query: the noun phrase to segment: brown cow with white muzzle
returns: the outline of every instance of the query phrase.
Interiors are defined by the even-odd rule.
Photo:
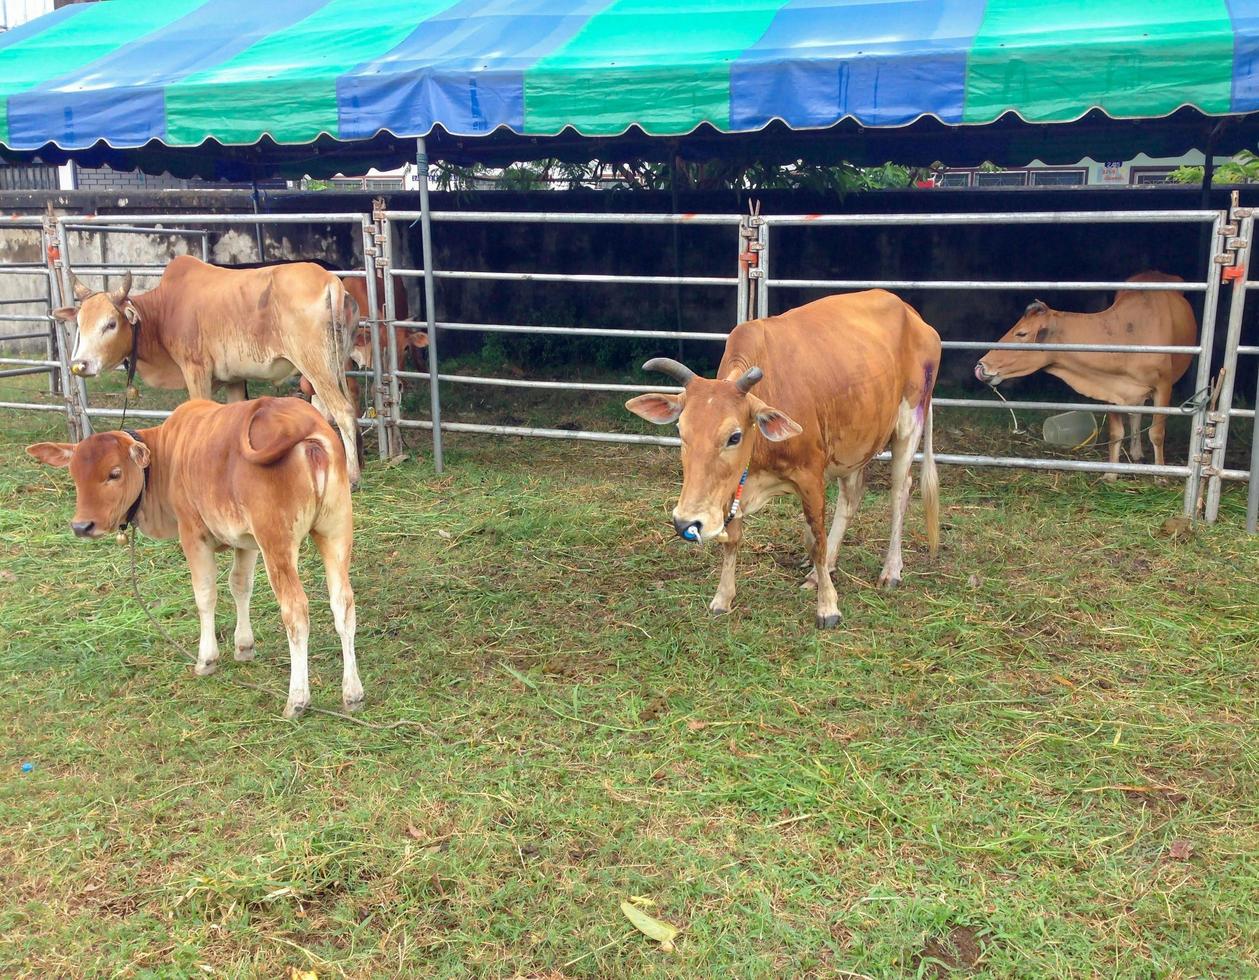
[[[93,377],[128,360],[146,383],[161,388],[186,388],[191,399],[210,399],[214,388],[226,387],[229,401],[245,399],[247,381],[281,381],[298,372],[310,381],[319,407],[339,427],[353,485],[360,479],[355,416],[345,383],[344,365],[358,318],[358,306],[348,295],[340,278],[310,262],[246,270],[221,269],[186,255],[171,260],[154,290],[131,294],[131,273],[125,274],[122,286],[110,292],[93,292],[75,281],[75,297],[80,306],[54,310],[54,317],[78,324],[70,370],[83,377]]]
[[[236,605],[235,660],[253,660],[255,643],[249,613],[257,557],[261,552],[288,636],[292,669],[285,717],[299,716],[310,703],[307,656],[309,626],[307,598],[298,574],[297,555],[307,534],[315,541],[324,562],[336,628],[341,639],[343,659],[342,699],[347,710],[355,710],[364,699],[354,649],[356,618],[349,569],[353,532],[349,480],[343,443],[317,410],[297,398],[265,398],[223,405],[199,399],[181,404],[163,424],[152,428],[99,433],[76,444],[39,443],[26,449],[32,457],[54,467],[69,467],[78,495],[71,527],[78,537],[99,538],[132,524],[151,538],[164,539],[178,536],[190,569],[201,626],[196,674],[213,674],[219,658],[214,618],[217,597],[215,551],[233,548],[234,559],[229,581]]]
[[[1151,399],[1156,406],[1169,407],[1174,384],[1183,376],[1193,359],[1189,354],[1127,352],[1117,353],[1049,350],[996,350],[989,351],[976,363],[975,378],[994,388],[1007,381],[1042,370],[1061,379],[1082,395],[1116,405],[1140,405]],[[1035,344],[1123,344],[1161,346],[1195,346],[1199,329],[1191,306],[1180,291],[1119,291],[1112,306],[1096,314],[1057,311],[1038,300],[1029,305],[1020,320],[1001,337],[998,343]],[[1108,415],[1110,463],[1118,463],[1124,434],[1123,415],[1111,411]],[[1164,465],[1166,414],[1156,414],[1150,426],[1149,435],[1157,465]],[[1143,460],[1139,413],[1131,413],[1129,447],[1133,462]],[[1147,271],[1130,277],[1129,282],[1182,282],[1179,276]],[[1108,472],[1102,479],[1114,481],[1117,474]]]
[[[911,307],[887,291],[873,290],[822,299],[778,316],[741,323],[730,334],[716,380],[702,379],[676,361],[657,357],[643,367],[670,374],[685,387],[681,394],[647,393],[625,403],[628,410],[657,425],[677,422],[682,440],[683,487],[672,517],[676,532],[687,541],[723,541],[724,558],[719,588],[709,607],[713,613],[728,613],[735,593],[735,574],[743,521],[776,495],[794,492],[802,502],[813,569],[805,585],[818,588],[816,625],[822,629],[836,626],[840,617],[831,573],[844,532],[861,501],[867,464],[892,441],[892,533],[879,585],[894,589],[902,577],[901,535],[910,492],[910,466],[919,442],[923,440],[922,489],[932,556],[938,545],[938,483],[933,454],[930,401],[942,351],[939,336]],[[839,480],[839,500],[829,536],[825,532],[825,494],[828,479]]]

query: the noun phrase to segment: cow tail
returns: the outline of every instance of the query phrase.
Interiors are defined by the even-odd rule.
[[[261,399],[252,403],[254,407],[242,431],[240,442],[240,454],[247,462],[265,467],[281,459],[299,443],[308,438],[315,430],[315,422],[309,409],[301,413],[276,410],[274,406],[275,399]]]
[[[935,558],[938,553],[940,534],[939,509],[939,481],[933,449],[933,408],[928,400],[923,433],[923,450],[920,486],[925,511],[927,536],[931,557]],[[925,397],[930,398],[930,391]]]
[[[327,294],[327,303],[330,319],[330,331],[334,341],[332,345],[333,361],[329,366],[333,377],[337,378],[342,393],[349,402],[350,397],[345,374],[346,366],[353,344],[353,338],[359,315],[358,304],[345,290],[339,279],[333,277],[333,281],[329,284]]]

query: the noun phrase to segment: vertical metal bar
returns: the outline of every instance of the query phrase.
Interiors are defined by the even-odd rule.
[[[384,263],[381,283],[384,290],[385,326],[387,355],[389,368],[386,378],[389,395],[389,426],[393,451],[396,456],[402,452],[401,429],[398,423],[401,419],[401,387],[396,372],[399,361],[396,331],[393,323],[397,318],[395,295],[395,281],[392,274],[394,266],[394,243],[392,223],[381,215],[377,226],[383,239],[384,251]],[[379,210],[383,210],[383,200]]]
[[[55,320],[50,320],[48,327],[48,334],[46,342],[47,360],[57,360],[57,328]],[[46,291],[47,304],[50,312],[56,308],[54,304],[54,277],[50,268],[46,274],[44,283]],[[60,395],[62,390],[62,379],[59,371],[51,371],[48,377],[50,395]],[[41,235],[41,241],[46,253],[47,243],[46,235]]]
[[[748,319],[749,304],[748,300],[750,285],[750,265],[743,257],[750,252],[750,243],[752,235],[750,216],[744,215],[736,228],[737,240],[736,266],[737,270],[737,305],[735,323],[742,323]]]
[[[1205,292],[1200,340],[1202,351],[1199,355],[1194,397],[1200,401],[1193,417],[1189,448],[1189,462],[1191,469],[1184,492],[1184,514],[1193,518],[1196,514],[1201,477],[1201,441],[1209,420],[1212,356],[1220,285],[1220,266],[1215,260],[1220,248],[1221,228],[1225,221],[1225,212],[1218,212],[1212,223],[1206,264],[1208,285]]]
[[[430,376],[431,414],[433,441],[433,457],[436,473],[442,473],[443,461],[439,382],[439,370],[435,305],[434,270],[431,229],[431,213],[428,188],[429,166],[425,139],[421,136],[417,141],[417,168],[419,180],[423,258],[425,308],[429,344],[427,350],[428,364]]]
[[[200,233],[201,245],[201,253],[202,261],[208,264],[210,259],[208,240],[209,235],[208,231],[203,231]]]
[[[366,271],[366,289],[368,309],[360,312],[360,318],[368,323],[373,364],[371,374],[373,404],[377,421],[376,430],[379,454],[382,459],[390,458],[389,435],[386,431],[385,419],[384,390],[382,379],[382,361],[379,332],[379,308],[376,287],[374,228],[367,215],[362,215],[361,227],[364,267]]]
[[[53,318],[53,328],[55,335],[62,394],[66,406],[68,430],[71,441],[78,442],[92,433],[90,418],[87,413],[86,389],[82,379],[70,373],[70,348],[67,329],[63,321]],[[43,239],[49,284],[50,295],[59,307],[70,305],[66,300],[74,295],[67,254],[68,242],[62,219],[50,219],[45,221]],[[61,278],[58,282],[58,262],[60,266]]]
[[[754,221],[759,247],[759,259],[757,268],[759,273],[759,278],[755,280],[757,292],[757,318],[765,318],[769,316],[770,239],[770,228],[758,216]]]
[[[1224,372],[1220,391],[1218,412],[1215,420],[1215,440],[1211,462],[1212,472],[1208,482],[1205,510],[1205,517],[1208,523],[1214,523],[1218,516],[1221,494],[1221,478],[1219,474],[1224,467],[1230,416],[1233,401],[1238,355],[1247,290],[1246,285],[1250,260],[1250,244],[1254,230],[1254,216],[1246,216],[1239,221],[1235,266],[1241,269],[1239,277],[1232,280],[1228,325],[1223,366]]]
[[[1246,527],[1247,531],[1252,534],[1259,532],[1259,411],[1252,421],[1252,433],[1251,438],[1252,446],[1247,506]],[[1254,405],[1259,406],[1259,377],[1257,377],[1255,399]]]

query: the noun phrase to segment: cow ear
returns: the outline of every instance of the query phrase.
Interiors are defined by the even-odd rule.
[[[802,427],[787,415],[776,409],[765,406],[756,412],[755,419],[758,427],[763,435],[771,441],[777,442],[786,440],[798,435],[802,432]]]
[[[683,400],[681,396],[658,393],[651,393],[638,396],[626,402],[625,407],[631,412],[648,421],[658,425],[670,424],[678,420],[683,408]]]
[[[1049,331],[1049,326],[1046,325],[1039,328],[1035,336],[1034,341],[1036,343],[1044,343],[1048,337]]]
[[[429,343],[428,335],[426,331],[417,331],[410,335],[408,341],[411,346],[417,349],[428,347]]]
[[[125,306],[123,311],[126,318],[133,326],[138,323],[140,317],[137,309],[132,303],[128,302]]]
[[[143,469],[149,468],[151,460],[151,454],[149,448],[144,443],[137,441],[133,441],[129,450],[132,460]]]
[[[77,312],[75,307],[65,307],[56,309],[51,311],[51,316],[56,319],[65,322],[71,322],[75,321]]]
[[[27,447],[26,452],[35,459],[47,465],[59,468],[64,468],[68,466],[72,457],[74,448],[73,444],[51,443],[38,443]]]

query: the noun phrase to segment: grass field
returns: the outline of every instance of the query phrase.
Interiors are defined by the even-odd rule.
[[[815,631],[795,505],[784,500],[750,522],[734,612],[721,620],[706,615],[719,557],[676,541],[666,519],[679,478],[675,451],[450,436],[447,473],[437,477],[422,446],[401,466],[370,465],[355,501],[359,661],[368,699],[362,717],[382,731],[319,715],[282,721],[288,663],[274,600],[263,581],[254,597],[259,659],[200,680],[150,626],[130,594],[126,548],[71,539],[72,483],[23,455],[26,442],[62,437],[61,419],[6,415],[0,436],[0,695],[6,748],[0,785],[0,974],[7,976],[281,976],[292,966],[327,976],[741,977],[1060,976],[1254,976],[1259,969],[1258,541],[1241,533],[1242,494],[1229,491],[1219,525],[1163,537],[1163,521],[1179,512],[1180,488],[1067,476],[942,469],[944,545],[936,563],[927,558],[917,497],[907,525],[906,580],[894,595],[875,591],[888,520],[880,473],[839,557],[840,630]],[[178,545],[141,540],[138,578],[155,615],[184,645],[196,646],[195,608]],[[313,704],[339,707],[339,652],[320,571],[308,550]],[[633,929],[618,907],[632,896],[682,931],[670,953]],[[223,582],[220,633],[230,641],[231,604]],[[235,678],[268,686],[271,695],[234,686]]]

